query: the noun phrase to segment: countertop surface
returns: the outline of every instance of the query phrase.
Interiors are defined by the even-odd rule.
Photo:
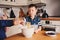
[[[56,34],[56,36],[52,37],[45,35],[45,31],[42,31],[38,32],[38,33],[33,35],[31,38],[27,38],[22,35],[23,34],[18,34],[10,37],[5,39],[8,40],[60,40],[60,34]]]
[[[49,17],[47,18],[39,18],[42,20],[54,20],[59,21],[60,19],[60,17]]]
[[[55,20],[60,21],[60,17],[52,17],[44,18],[40,17],[41,20]],[[17,18],[7,18],[9,19],[5,19],[8,20],[12,20]],[[1,18],[0,20],[2,20]]]

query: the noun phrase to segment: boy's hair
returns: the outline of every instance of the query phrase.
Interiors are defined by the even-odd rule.
[[[27,7],[29,8],[33,7],[37,8],[38,7],[34,4],[31,4]]]

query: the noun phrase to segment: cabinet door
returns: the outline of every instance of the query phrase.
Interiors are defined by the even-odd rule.
[[[23,5],[27,5],[27,0],[0,0],[0,4],[5,5],[17,5],[15,6],[19,5],[17,6]]]
[[[42,3],[44,3],[48,0],[41,0]]]
[[[42,1],[40,0],[28,0],[28,4],[32,4],[39,3]]]
[[[34,4],[35,3],[40,3],[42,1],[40,0],[32,0]]]
[[[15,0],[16,4],[19,5],[27,5],[27,0]]]
[[[2,5],[15,5],[16,3],[12,0],[13,1],[9,0],[1,0],[0,3]]]

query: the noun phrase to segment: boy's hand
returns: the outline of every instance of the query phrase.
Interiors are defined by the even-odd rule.
[[[39,33],[37,32],[41,31],[41,27],[39,27],[36,31],[35,29],[35,33]]]

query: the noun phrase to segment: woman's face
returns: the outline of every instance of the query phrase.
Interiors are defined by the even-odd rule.
[[[34,7],[30,7],[29,9],[28,7],[28,12],[30,16],[35,16],[37,11],[38,10]]]

